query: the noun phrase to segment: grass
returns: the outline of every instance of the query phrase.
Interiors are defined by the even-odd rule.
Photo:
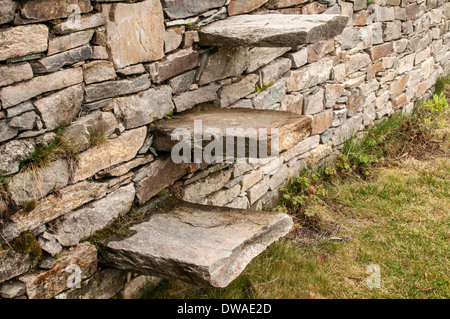
[[[251,262],[240,276],[225,289],[196,287],[177,280],[166,280],[157,286],[148,287],[143,294],[142,298],[173,298],[182,299],[197,298],[226,299],[269,298],[297,299],[324,298],[398,298],[402,299],[427,298],[450,298],[450,165],[447,136],[449,128],[449,109],[439,93],[418,107],[411,116],[396,115],[372,128],[360,139],[353,138],[345,146],[334,167],[324,167],[316,171],[306,171],[294,179],[284,190],[278,209],[291,215],[298,226],[285,238],[275,243]],[[379,265],[380,288],[369,288],[368,281],[371,277],[370,265]]]

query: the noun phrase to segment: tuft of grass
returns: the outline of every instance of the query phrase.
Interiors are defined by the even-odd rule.
[[[274,83],[273,81],[269,83],[265,85],[264,85],[261,87],[258,86],[258,84],[255,85],[255,89],[254,93],[258,93],[262,92],[266,90],[270,87],[274,85],[275,81]]]

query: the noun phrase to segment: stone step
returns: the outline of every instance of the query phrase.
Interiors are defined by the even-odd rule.
[[[272,243],[288,233],[294,224],[290,216],[282,213],[274,213],[251,210],[244,210],[187,203],[177,199],[173,199],[150,212],[148,220],[144,222],[131,227],[132,234],[127,237],[116,239],[112,238],[106,241],[100,257],[103,263],[116,268],[128,271],[170,279],[180,279],[196,285],[204,286],[225,287],[241,274],[250,261],[262,252]]]
[[[227,141],[234,141],[234,158],[244,155],[238,147],[242,147],[245,140],[245,157],[262,158],[274,155],[271,151],[271,146],[276,151],[276,144],[280,153],[293,147],[310,134],[312,121],[310,117],[288,112],[269,110],[245,109],[223,109],[215,107],[198,108],[191,112],[186,112],[172,116],[170,119],[165,119],[159,122],[151,128],[151,132],[154,136],[153,146],[157,151],[170,152],[179,141],[173,138],[175,132],[186,131],[190,137],[190,150],[200,146],[204,149],[214,138],[206,138],[205,133],[217,131],[223,146],[223,156],[228,155],[226,151]],[[205,137],[200,145],[196,140],[199,132]],[[263,149],[259,146],[266,146],[267,152]],[[187,141],[187,137],[183,137],[183,141]],[[258,150],[254,149],[258,143]]]
[[[204,27],[199,30],[200,45],[207,46],[249,46],[272,47],[296,47],[303,44],[309,44],[329,39],[341,34],[347,23],[349,17],[338,15],[296,15],[274,14],[257,14],[253,15],[245,15],[235,16],[216,22]]]

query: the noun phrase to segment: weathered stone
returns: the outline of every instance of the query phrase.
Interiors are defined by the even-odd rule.
[[[95,30],[85,30],[87,31],[82,31],[74,33],[64,36],[51,38],[49,39],[47,55],[51,55],[72,49],[80,46],[87,45],[91,40]]]
[[[268,1],[269,0],[249,0],[251,1],[245,0],[231,0],[231,1],[228,7],[228,12],[230,16],[237,15],[250,12],[260,7]]]
[[[63,216],[59,218],[50,224],[48,229],[56,238],[61,245],[66,246],[75,246],[81,241],[87,239],[106,226],[120,214],[126,214],[131,208],[135,194],[135,190],[132,183],[120,188],[101,199],[90,203],[86,206]]]
[[[389,91],[390,91],[392,97],[396,97],[405,91],[409,79],[409,75],[404,75],[399,79],[391,83]]]
[[[346,25],[348,17],[336,15],[319,15],[315,16],[272,14],[270,15],[246,15],[234,16],[221,21],[215,22],[199,30],[200,44],[207,46],[211,45],[224,46],[230,45],[235,46],[283,47],[288,46],[295,47],[302,44],[315,43],[318,41],[330,39],[341,33]]]
[[[8,124],[10,128],[17,129],[18,131],[22,131],[31,130],[35,127],[37,122],[39,118],[34,111],[30,111],[17,116],[12,118],[9,122]]]
[[[101,271],[97,271],[93,276],[82,282],[81,287],[76,287],[61,293],[54,298],[57,299],[111,299],[122,289],[127,279],[127,273],[116,269],[109,268]]]
[[[9,124],[9,120],[0,120],[0,142],[3,142],[9,140],[13,138],[18,135],[19,130],[10,126]]]
[[[180,19],[190,17],[207,11],[211,9],[221,7],[225,4],[226,0],[212,0],[208,1],[192,0],[163,0],[162,2],[164,11],[171,20]]]
[[[267,4],[267,7],[271,9],[275,9],[289,7],[295,6],[301,4],[308,2],[308,0],[269,0]]]
[[[9,85],[14,83],[31,79],[33,76],[33,72],[29,63],[22,63],[18,64],[6,65],[0,67],[0,87]]]
[[[87,84],[93,84],[91,83],[101,82],[114,79],[116,77],[116,73],[114,67],[112,63],[108,61],[93,61],[82,65],[83,69],[84,81]]]
[[[332,52],[335,50],[334,39],[328,39],[330,40],[319,41],[313,44],[308,45],[307,48],[307,55],[308,57],[306,62],[311,63],[319,60],[326,56],[327,54]]]
[[[188,165],[183,163],[179,164],[174,164],[170,156],[161,157],[140,169],[136,172],[133,178],[136,189],[136,196],[140,205],[144,204],[153,197],[157,195],[160,191],[173,184],[177,180],[186,174],[188,170]]]
[[[8,249],[0,251],[0,284],[8,280],[18,276],[28,271],[32,268],[33,264],[32,259],[29,254],[23,254],[16,252],[12,249]]]
[[[270,109],[273,105],[282,101],[285,95],[285,79],[280,79],[268,88],[262,92],[257,95],[252,101],[255,109]]]
[[[293,68],[298,68],[308,63],[308,49],[306,48],[302,48],[302,49],[293,53],[290,53],[285,56],[290,59],[291,59]]]
[[[304,110],[303,114],[307,115],[311,115],[322,111],[324,107],[324,89],[320,88],[316,90],[315,90],[311,93],[307,95],[304,96]]]
[[[149,155],[145,156],[139,156],[132,160],[126,163],[110,168],[107,169],[98,173],[97,175],[101,177],[106,177],[104,176],[111,177],[117,177],[122,176],[126,174],[135,168],[149,163],[153,161],[154,159],[153,155]]]
[[[353,89],[348,97],[347,105],[347,113],[348,117],[351,117],[355,115],[360,111],[364,104],[364,97],[361,93],[361,89]]]
[[[238,101],[229,106],[231,108],[246,108],[250,109],[253,108],[253,105],[251,100],[249,99],[242,99]]]
[[[401,38],[402,34],[401,26],[401,22],[400,21],[397,21],[393,22],[388,22],[384,25],[383,30],[383,37],[384,41],[390,41]]]
[[[134,227],[135,234],[120,241],[110,241],[101,257],[106,263],[118,268],[146,274],[151,274],[166,278],[171,277],[202,285],[212,285],[218,287],[225,287],[242,272],[247,264],[274,241],[288,233],[293,225],[292,219],[285,214],[269,213],[254,211],[246,211],[185,203],[180,203],[168,207],[164,212],[152,215],[148,221]]]
[[[3,0],[0,4],[0,25],[6,23],[8,23],[14,20],[15,12],[17,7],[17,3],[15,1],[11,0]]]
[[[131,279],[125,284],[121,293],[122,298],[126,300],[129,299],[139,299],[141,296],[144,290],[150,286],[156,286],[163,280],[159,278],[152,276],[147,276],[141,275]]]
[[[281,103],[281,110],[298,114],[303,114],[303,95],[302,95],[298,93],[296,94],[286,94]]]
[[[401,107],[407,103],[407,96],[404,92],[403,94],[401,94],[397,97],[392,100],[392,105],[394,109],[397,109]]]
[[[19,83],[8,87],[3,88],[0,92],[0,98],[2,102],[2,106],[5,108],[13,106],[46,92],[57,90],[80,83],[83,79],[81,68],[73,68],[42,76],[36,77],[28,81]]]
[[[424,78],[427,79],[428,79],[435,69],[435,62],[433,57],[430,57],[424,62],[422,64],[421,70]]]
[[[25,285],[21,282],[16,280],[12,280],[14,281],[7,282],[2,285],[0,289],[0,296],[3,298],[8,299],[12,299],[20,296],[25,294]]]
[[[333,107],[336,101],[340,98],[343,93],[345,89],[344,85],[340,84],[329,84],[325,86],[325,90],[326,107],[329,108]]]
[[[51,234],[46,231],[44,231],[40,237],[39,235],[38,242],[42,249],[43,250],[50,254],[51,256],[55,256],[61,252],[63,248],[62,247],[57,241],[55,237]]]
[[[259,82],[259,86],[262,87],[270,84],[275,82],[279,78],[288,71],[289,71],[292,65],[292,61],[287,58],[278,58],[269,64],[260,70],[260,75],[261,77]]]
[[[346,68],[346,72],[347,74],[351,74],[371,64],[371,60],[368,54],[364,53],[358,53],[356,54],[351,56],[346,59],[345,64]]]
[[[248,58],[249,64],[246,73],[250,73],[267,64],[285,53],[290,50],[290,47],[283,47],[279,48],[275,47],[256,47],[250,49],[248,54]]]
[[[18,26],[1,30],[0,31],[0,61],[17,57],[20,57],[36,53],[47,51],[48,30],[47,26],[40,24],[24,26]]]
[[[348,27],[344,29],[342,33],[335,38],[337,42],[341,44],[342,49],[346,50],[355,48],[366,49],[372,46],[373,42],[374,33],[371,26],[367,27],[359,28],[354,28]],[[382,38],[381,41],[382,44]]]
[[[222,47],[215,53],[209,56],[207,64],[202,74],[198,83],[200,85],[208,84],[208,83],[230,77],[241,75],[248,67],[249,56],[249,52],[248,48],[242,47]]]
[[[339,145],[343,143],[348,139],[361,128],[362,124],[363,116],[362,114],[357,114],[357,115],[349,119],[339,127],[334,130],[334,134],[332,139],[332,143],[334,146]]]
[[[85,87],[86,94],[85,98],[85,102],[91,102],[122,95],[130,94],[145,90],[149,88],[151,84],[148,74],[144,74],[135,78],[104,82],[100,83],[92,84]]]
[[[122,119],[124,122],[126,129],[134,128],[145,125],[162,118],[168,114],[174,109],[174,105],[172,101],[172,90],[170,86],[166,85],[158,88],[152,88],[135,95],[114,99],[114,111],[115,115]]]
[[[89,0],[32,0],[25,3],[21,9],[21,14],[24,18],[32,20],[35,22],[40,21],[52,20],[55,19],[68,17],[72,15],[75,10],[76,14],[88,13],[93,9]]]
[[[250,188],[257,183],[262,180],[263,176],[261,170],[257,169],[259,170],[254,170],[243,176],[243,179],[241,183],[241,192],[245,192]]]
[[[77,182],[90,177],[102,170],[123,162],[128,161],[134,158],[145,140],[147,131],[146,127],[136,129],[127,131],[123,133],[117,138],[108,140],[97,147],[89,149],[86,151],[80,154],[78,163],[73,173],[73,182]]]
[[[370,56],[372,60],[373,61],[386,56],[393,52],[393,42],[389,42],[384,44],[372,47],[369,51]]]
[[[183,39],[183,35],[185,31],[185,28],[186,27],[183,26],[179,27],[173,28],[166,30],[165,37],[164,49],[165,53],[167,53],[176,50],[181,44]]]
[[[181,198],[186,201],[193,203],[200,203],[207,196],[221,189],[226,185],[229,180],[231,176],[232,170],[227,170],[216,175],[208,177],[200,181],[190,184],[183,188]]]
[[[220,86],[216,85],[208,85],[210,86],[205,86],[195,90],[182,93],[179,95],[174,97],[173,100],[175,104],[177,112],[181,112],[190,109],[196,105],[217,100],[218,96],[217,97],[217,92]]]
[[[247,190],[247,193],[249,200],[250,205],[252,205],[259,199],[269,191],[270,186],[269,184],[270,178],[267,174],[262,180]]]
[[[270,149],[270,141],[274,133],[273,129],[279,129],[279,148],[280,152],[288,149],[296,144],[309,134],[311,123],[311,119],[297,114],[267,110],[241,109],[224,109],[212,108],[204,112],[199,112],[175,116],[169,120],[164,120],[152,129],[155,135],[154,148],[157,150],[171,152],[173,147],[179,142],[171,139],[172,132],[177,128],[188,130],[191,134],[191,139],[193,141],[194,121],[202,121],[202,135],[209,128],[217,128],[221,133],[223,138],[241,138],[245,140],[245,146],[247,152],[250,135],[249,137],[248,128],[257,132],[261,129],[267,129],[267,137],[262,137],[259,143],[268,142],[268,149]],[[236,128],[236,130],[227,130],[227,127],[231,129]],[[265,154],[260,154],[260,158]]]
[[[6,111],[6,117],[9,118],[22,114],[29,111],[33,111],[35,109],[34,108],[33,104],[29,101],[25,102],[24,102],[14,107],[8,108]]]
[[[148,65],[146,65],[146,68],[150,74],[153,82],[160,83],[168,79],[197,67],[199,64],[199,55],[197,51],[192,50],[192,48],[181,50],[179,52],[169,55],[165,60]]]
[[[81,85],[76,85],[60,91],[46,97],[36,100],[34,104],[38,110],[47,129],[52,130],[57,128],[63,125],[70,124],[76,115],[78,115],[81,110],[81,106],[84,96],[84,92]]]
[[[135,64],[137,65],[133,65],[117,70],[116,71],[117,75],[124,77],[145,73],[145,68],[143,64]]]
[[[330,78],[330,71],[333,67],[333,63],[331,59],[325,58],[321,60],[310,64],[303,67],[299,69],[289,71],[285,77],[286,79],[286,86],[287,92],[299,91],[316,85],[322,83],[326,81]]]
[[[27,202],[31,202],[36,201],[44,197],[52,191],[54,190],[63,188],[68,184],[70,175],[67,161],[61,159],[50,163],[48,166],[41,168],[35,171],[28,171],[17,174],[14,176],[10,184],[10,191],[11,197],[17,205],[21,205]]]
[[[31,141],[27,140],[14,140],[3,144],[0,147],[0,169],[3,173],[8,174],[13,174],[19,171],[19,165],[21,161],[34,152],[34,145]]]
[[[164,57],[164,46],[165,36],[164,17],[160,1],[154,0],[144,0],[146,1],[129,4],[124,3],[114,4],[103,4],[102,8],[107,19],[106,27],[108,38],[108,45],[113,63],[117,69],[130,65],[142,62],[148,62],[158,60]]]
[[[331,125],[333,121],[334,117],[333,111],[334,110],[331,109],[324,111],[315,115],[312,124],[312,130],[311,134],[316,134],[321,133],[327,130]]]
[[[176,94],[184,92],[188,90],[194,81],[196,73],[196,70],[192,70],[182,74],[170,79],[169,83],[173,90],[173,94],[176,95]]]
[[[254,74],[251,74],[246,76],[240,81],[236,83],[222,87],[219,94],[220,98],[220,107],[226,107],[244,97],[254,92],[256,85],[260,77]]]
[[[94,245],[86,242],[75,247],[71,250],[63,251],[60,255],[58,261],[52,269],[47,271],[29,274],[23,276],[18,279],[25,284],[28,298],[33,299],[48,299],[53,297],[64,290],[71,288],[68,284],[75,286],[78,283],[72,279],[73,273],[79,271],[80,280],[86,279],[96,271],[97,267],[97,250]]]
[[[96,13],[98,14],[86,15],[82,15],[77,18],[77,23],[75,23],[71,20],[70,20],[56,24],[52,29],[54,33],[59,35],[63,35],[83,30],[85,30],[101,26],[106,24],[106,19],[104,13]]]
[[[414,65],[420,64],[420,63],[424,61],[431,56],[431,50],[428,46],[425,50],[418,52],[415,56],[415,60]]]
[[[93,59],[96,60],[109,60],[109,54],[107,51],[106,47],[100,46],[92,46],[93,52]]]
[[[218,206],[222,207],[231,202],[238,196],[241,190],[241,186],[240,185],[236,185],[228,189],[221,190],[207,197],[206,202],[209,205]]]

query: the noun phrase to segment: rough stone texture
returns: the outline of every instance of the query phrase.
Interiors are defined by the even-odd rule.
[[[74,68],[57,72],[42,76],[36,77],[28,81],[19,83],[8,87],[3,88],[0,92],[0,99],[4,108],[11,107],[46,92],[57,90],[80,83],[83,79],[81,68]]]
[[[176,95],[176,94],[184,92],[188,90],[194,81],[196,73],[196,70],[192,70],[182,74],[170,79],[169,83],[173,90],[173,94]]]
[[[267,6],[267,7],[271,9],[275,9],[289,7],[295,6],[301,4],[308,2],[308,0],[269,0]]]
[[[184,30],[185,32],[185,28],[186,27],[182,26],[181,27],[173,28],[166,30],[165,37],[164,51],[167,53],[175,50],[181,45],[183,38]]]
[[[18,276],[28,271],[33,267],[33,263],[29,254],[23,254],[15,252],[13,249],[8,249],[0,251],[0,284],[8,280]]]
[[[142,62],[148,62],[160,59],[164,56],[164,46],[165,36],[164,17],[160,1],[156,0],[147,0],[142,2],[129,4],[124,3],[114,4],[103,4],[102,8],[107,19],[106,27],[108,39],[107,41],[113,63],[117,69],[130,65]]]
[[[132,279],[124,285],[124,287],[121,293],[123,299],[139,299],[144,289],[150,286],[154,286],[158,285],[161,281],[161,279],[157,277],[140,275]]]
[[[312,126],[312,130],[311,134],[316,134],[321,133],[327,130],[331,125],[333,121],[334,116],[333,111],[334,110],[330,109],[315,115],[313,121]]]
[[[82,286],[79,288],[73,288],[67,291],[65,291],[56,296],[55,299],[109,299],[115,296],[125,284],[127,279],[127,273],[116,269],[109,268],[99,272],[98,270],[93,276],[82,282]]]
[[[74,118],[81,110],[81,106],[84,96],[84,92],[81,85],[76,85],[43,98],[36,100],[34,104],[41,115],[46,128],[49,130],[55,129],[63,125],[70,124]]]
[[[74,23],[70,20],[56,24],[52,30],[55,34],[63,35],[79,31],[93,28],[107,24],[106,23],[106,18],[104,13],[96,13],[98,14],[86,15],[81,15],[76,21],[80,23]]]
[[[3,142],[11,139],[18,135],[18,129],[13,128],[9,125],[9,121],[5,120],[1,120],[0,123],[0,142]]]
[[[18,82],[31,79],[33,76],[33,72],[31,67],[29,63],[20,63],[18,64],[6,65],[0,67],[0,87],[9,85]]]
[[[6,109],[6,117],[9,118],[16,116],[29,111],[34,111],[34,106],[31,102],[27,101],[28,102],[24,102],[14,107],[13,107]]]
[[[162,0],[164,11],[171,20],[177,19],[181,19],[197,15],[197,14],[205,12],[211,9],[221,7],[225,4],[226,0],[211,0],[207,1],[199,0]]]
[[[40,237],[39,235],[38,242],[42,249],[43,250],[50,254],[51,256],[55,256],[61,252],[63,248],[62,247],[57,241],[55,237],[51,234],[46,231],[44,231]]]
[[[134,180],[136,189],[136,196],[140,205],[145,203],[154,196],[158,194],[162,190],[171,185],[177,180],[187,173],[188,165],[183,163],[179,164],[175,164],[170,157],[162,157],[137,171],[132,179]]]
[[[14,140],[4,144],[0,146],[0,169],[3,173],[8,174],[13,174],[19,172],[19,166],[21,161],[34,152],[34,143],[28,140]]]
[[[301,50],[295,51],[297,52],[287,54],[287,58],[291,59],[293,68],[298,68],[308,63],[308,49],[306,48],[302,48]]]
[[[179,141],[171,141],[171,134],[175,128],[187,129],[191,134],[191,139],[193,139],[193,128],[195,120],[202,120],[202,133],[204,134],[206,129],[211,128],[218,128],[225,139],[227,136],[242,137],[246,139],[246,147],[247,149],[249,136],[245,131],[249,128],[254,129],[258,132],[261,129],[267,129],[267,137],[268,149],[270,149],[270,141],[273,133],[271,129],[279,129],[279,152],[286,150],[295,145],[305,137],[309,132],[311,125],[311,119],[297,114],[267,110],[237,109],[213,109],[204,112],[200,112],[175,116],[169,120],[160,122],[160,124],[151,129],[155,135],[154,147],[158,150],[170,152],[172,148]],[[234,129],[238,129],[233,132],[226,132],[227,128]],[[195,145],[192,141],[191,145]]]
[[[362,114],[359,114],[349,119],[342,124],[339,128],[335,129],[334,134],[332,141],[333,145],[339,145],[341,144],[351,137],[352,134],[359,130],[362,124],[363,116]]]
[[[271,86],[262,92],[257,95],[252,101],[255,109],[269,109],[275,104],[280,103],[283,99],[285,95],[285,79],[280,79]]]
[[[11,22],[14,18],[15,12],[17,7],[17,3],[15,1],[11,0],[3,0],[0,4],[0,25],[2,24]]]
[[[166,85],[158,88],[152,88],[136,95],[114,99],[114,114],[123,120],[127,129],[134,128],[145,125],[162,118],[168,114],[174,109],[174,105],[172,101],[172,90],[170,86]]]
[[[183,189],[181,196],[183,200],[193,203],[205,202],[205,197],[223,188],[228,182],[231,176],[232,170],[227,170],[218,174],[210,176],[200,181],[190,184]]]
[[[241,186],[239,185],[234,185],[234,186],[228,189],[221,190],[211,195],[206,199],[206,203],[209,205],[218,206],[222,207],[231,202],[239,195],[241,190]]]
[[[73,182],[77,182],[85,179],[104,169],[123,162],[128,161],[134,158],[141,147],[146,137],[147,130],[145,126],[137,129],[126,131],[117,138],[108,140],[99,146],[88,150],[80,154],[79,160],[73,174]]]
[[[322,111],[324,107],[324,89],[320,88],[318,88],[308,95],[305,95],[304,98],[303,113],[306,115],[311,115]]]
[[[143,64],[138,64],[130,66],[117,70],[116,71],[117,75],[122,76],[120,77],[125,77],[133,75],[145,73],[145,68]]]
[[[117,165],[117,166],[110,168],[107,169],[98,173],[97,175],[102,177],[106,176],[109,177],[113,176],[114,177],[118,177],[122,176],[126,174],[131,170],[139,166],[141,166],[149,163],[153,161],[155,156],[151,155],[146,155],[148,156],[139,156],[132,160],[126,163]]]
[[[19,278],[25,285],[28,298],[33,299],[48,299],[69,288],[67,283],[75,284],[75,281],[71,280],[76,270],[72,265],[77,265],[81,271],[79,275],[81,280],[85,279],[94,274],[97,268],[97,250],[94,245],[86,242],[75,247],[71,250],[63,251],[54,267],[48,271],[27,274]]]
[[[224,46],[229,45],[275,47],[283,47],[287,46],[295,47],[302,44],[314,43],[318,41],[330,39],[341,33],[346,25],[348,17],[335,15],[319,15],[315,16],[272,14],[270,15],[244,15],[231,17],[227,19],[213,23],[199,30],[200,44],[205,46],[212,45]]]
[[[222,87],[219,94],[220,98],[220,107],[226,107],[244,97],[254,92],[256,85],[260,77],[254,74],[251,74],[246,76],[240,81],[236,83]]]
[[[114,67],[112,63],[108,61],[92,61],[83,65],[83,69],[84,81],[86,84],[90,84],[98,82],[101,82],[114,79],[116,77],[116,73]]]
[[[82,31],[70,34],[65,36],[50,38],[48,45],[48,50],[47,54],[48,56],[65,51],[81,46],[88,44],[92,38],[95,30],[85,30],[87,31]]]
[[[25,294],[25,285],[19,281],[15,280],[9,282],[7,282],[3,284],[0,288],[0,295],[2,298],[9,299],[15,298]]]
[[[230,16],[232,16],[250,12],[260,7],[268,1],[269,0],[231,0],[231,1],[228,8],[228,12]]]
[[[373,43],[373,39],[374,33],[371,26],[367,27],[361,28],[345,28],[341,34],[335,38],[338,43],[341,43],[342,49],[348,50],[354,48],[366,49],[370,47]],[[379,43],[382,43],[382,39],[381,39]]]
[[[292,63],[291,59],[285,58],[278,58],[269,64],[261,69],[260,72],[261,77],[259,82],[259,86],[262,87],[269,84],[273,83],[280,77],[284,74],[291,69]]]
[[[35,53],[39,53],[47,50],[48,30],[47,26],[40,24],[24,26],[18,26],[1,30],[0,31],[0,61],[12,58],[26,56]]]
[[[331,59],[325,58],[321,60],[310,64],[303,67],[299,69],[289,71],[284,77],[286,78],[286,86],[287,92],[298,91],[302,89],[308,88],[324,82],[328,80],[330,76],[330,70],[332,69],[333,63]]]
[[[264,250],[273,242],[288,233],[293,225],[292,219],[284,214],[237,210],[228,208],[221,208],[183,203],[169,207],[170,213],[164,212],[152,215],[148,221],[133,227],[135,234],[123,240],[109,242],[102,257],[107,263],[123,269],[156,275],[165,278],[178,278],[196,284],[211,285],[217,287],[225,287],[240,274],[251,260]]]
[[[151,76],[153,82],[160,83],[168,79],[197,67],[199,64],[199,56],[198,52],[193,50],[190,48],[175,53],[168,56],[165,60],[148,65],[146,67]]]
[[[36,201],[44,197],[54,189],[60,189],[66,186],[69,181],[69,168],[66,160],[58,160],[49,164],[49,166],[42,168],[36,171],[29,171],[17,174],[13,178],[9,186],[11,197],[18,206],[28,202]]]
[[[4,234],[5,239],[9,241],[13,239],[23,232],[32,230],[93,200],[106,194],[107,184],[88,182],[84,181],[74,185],[70,185],[64,188],[57,194],[52,194],[41,200],[33,211],[29,212],[20,211],[13,215],[10,222],[5,225]]]
[[[248,53],[248,67],[246,71],[248,74],[267,64],[285,53],[290,50],[290,47],[283,47],[279,48],[275,47],[256,47],[250,49]]]
[[[373,61],[386,56],[393,52],[393,43],[391,42],[389,42],[384,44],[372,47],[369,51],[370,56],[372,60]]]
[[[149,77],[147,74],[145,74],[138,77],[134,78],[115,81],[111,81],[93,84],[89,85],[85,87],[86,96],[85,98],[85,102],[91,102],[122,95],[135,93],[141,91],[148,89],[151,85]]]
[[[328,39],[330,40],[321,41],[311,44],[307,46],[307,55],[308,57],[307,62],[310,63],[317,61],[321,59],[327,55],[329,53],[333,52],[335,49],[335,43],[334,39]]]
[[[218,97],[217,92],[220,86],[216,85],[208,85],[210,86],[205,86],[195,90],[182,93],[179,95],[173,98],[176,108],[177,112],[181,112],[193,108],[195,105],[208,102],[215,101]]]
[[[232,46],[234,47],[222,47],[216,52],[209,56],[207,64],[202,74],[198,83],[200,85],[208,84],[208,83],[226,78],[240,75],[247,69],[249,56],[249,49],[245,47]]]
[[[63,18],[71,16],[74,12],[80,14],[89,12],[93,9],[91,5],[90,0],[32,0],[25,3],[21,9],[21,13],[22,17],[28,19],[33,20],[33,22],[51,20],[59,18]]]
[[[285,96],[282,101],[281,104],[280,110],[294,113],[299,114],[303,114],[303,95],[297,93],[295,94],[291,94],[285,95]]]
[[[105,227],[120,214],[125,214],[129,212],[135,196],[135,190],[132,183],[120,188],[116,191],[97,201],[93,202],[82,208],[65,215],[50,224],[49,230],[56,238],[61,245],[66,246],[75,246],[81,241],[87,239],[97,232]]]

